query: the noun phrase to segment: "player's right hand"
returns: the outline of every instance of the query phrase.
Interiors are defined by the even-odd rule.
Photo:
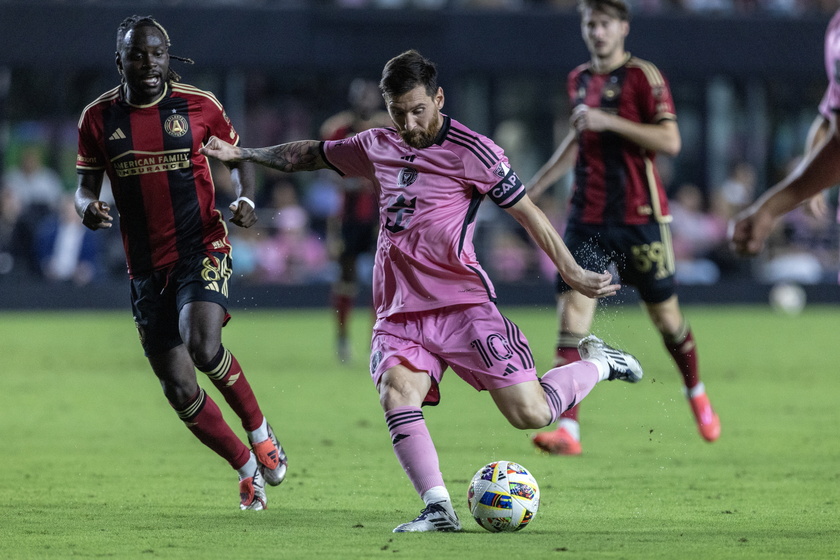
[[[600,273],[590,271],[578,266],[572,273],[560,274],[566,283],[575,290],[587,297],[592,298],[601,298],[615,295],[620,288],[621,290],[621,285],[612,283],[612,275],[607,271]]]
[[[84,225],[92,230],[112,227],[113,217],[109,214],[110,206],[104,201],[97,200],[90,203],[85,209],[82,219]]]
[[[775,217],[760,208],[751,207],[737,215],[729,225],[728,235],[732,249],[737,253],[744,256],[755,256],[761,251],[775,224]]]

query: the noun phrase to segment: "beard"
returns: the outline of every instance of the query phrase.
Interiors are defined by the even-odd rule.
[[[431,146],[434,142],[440,129],[440,114],[438,117],[425,128],[415,128],[409,131],[400,131],[400,135],[406,144],[414,148],[423,149]]]

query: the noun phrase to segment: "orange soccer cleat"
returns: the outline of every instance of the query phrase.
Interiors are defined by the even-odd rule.
[[[698,429],[702,437],[707,441],[712,442],[718,439],[721,431],[721,427],[719,418],[712,408],[711,404],[707,395],[704,392],[689,398],[689,402],[697,423]]]
[[[552,431],[542,432],[534,435],[532,439],[533,444],[538,448],[550,454],[559,455],[581,455],[582,449],[580,442],[572,436],[572,434],[562,427]]]

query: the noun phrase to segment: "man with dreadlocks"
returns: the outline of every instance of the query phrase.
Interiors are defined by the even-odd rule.
[[[99,199],[105,172],[109,177],[118,213],[130,280],[132,308],[144,351],[170,405],[195,436],[239,472],[240,509],[259,510],[266,508],[265,482],[275,486],[284,480],[287,466],[286,456],[267,422],[236,358],[221,344],[221,330],[228,319],[228,281],[231,274],[231,250],[222,213],[215,208],[215,189],[206,157],[198,151],[211,136],[222,137],[237,145],[239,137],[218,100],[210,93],[180,82],[180,76],[169,68],[170,59],[192,62],[169,54],[170,41],[166,30],[152,17],[131,16],[120,24],[117,34],[116,64],[122,84],[103,94],[84,109],[79,123],[78,186],[75,197],[76,208],[85,225],[94,230],[112,226],[109,204]],[[246,165],[228,164],[238,199],[230,205],[232,223],[247,228],[255,223],[253,171]],[[197,383],[195,367],[207,375],[240,419],[252,448],[245,445],[225,421],[218,406]]]

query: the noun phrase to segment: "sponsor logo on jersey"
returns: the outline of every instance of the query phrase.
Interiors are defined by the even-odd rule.
[[[127,152],[127,154],[134,154],[134,158],[121,161],[116,161],[112,164],[118,177],[123,177],[153,173],[171,171],[190,167],[189,150],[180,150],[182,151],[155,154],[143,153],[139,153]]]

